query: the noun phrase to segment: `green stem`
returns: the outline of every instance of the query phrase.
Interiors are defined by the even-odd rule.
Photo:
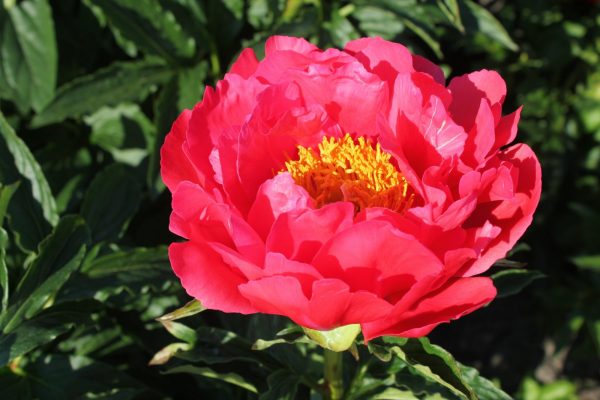
[[[343,379],[342,375],[343,369],[343,352],[335,352],[324,348],[324,358],[325,394],[325,400],[338,400],[342,399],[344,389],[343,384]]]

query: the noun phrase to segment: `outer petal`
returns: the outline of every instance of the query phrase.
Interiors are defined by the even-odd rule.
[[[422,298],[417,305],[408,310],[403,307],[398,307],[388,316],[378,321],[361,325],[366,340],[370,340],[376,337],[386,335],[394,335],[406,337],[417,337],[426,335],[436,326],[441,323],[456,319],[481,307],[491,301],[497,294],[490,278],[483,277],[475,278],[462,278],[449,281],[445,286],[432,293],[422,293]]]
[[[295,277],[285,276],[272,276],[256,280],[240,285],[239,289],[242,294],[252,305],[256,309],[263,313],[287,316],[300,325],[310,327],[315,327],[316,325],[307,314],[308,300],[302,289],[300,282]],[[318,325],[317,329],[322,328]]]
[[[455,121],[464,127],[466,131],[470,130],[474,123],[475,117],[479,108],[481,99],[487,99],[491,107],[495,120],[497,122],[500,118],[502,104],[506,95],[506,84],[499,74],[495,71],[481,70],[452,79],[448,87],[452,93],[453,101],[450,111]]]
[[[170,191],[174,190],[178,183],[185,180],[193,182],[198,182],[198,178],[194,167],[189,159],[183,149],[189,122],[192,112],[189,110],[184,110],[174,123],[161,149],[161,173],[163,181]]]
[[[511,162],[518,171],[518,179],[515,183],[515,195],[513,199],[502,201],[496,209],[488,210],[478,214],[476,209],[472,218],[483,217],[491,215],[492,224],[501,228],[501,233],[491,240],[490,245],[464,274],[464,276],[471,276],[476,275],[486,270],[497,260],[504,257],[508,251],[512,248],[523,234],[532,221],[532,216],[539,202],[541,191],[541,167],[533,151],[526,144],[518,144],[501,153],[500,157]],[[500,217],[503,204],[509,204],[511,208],[516,206],[518,211],[505,220]],[[477,222],[477,226],[483,226],[485,221]],[[466,221],[467,227],[470,221]]]
[[[351,228],[347,229],[332,237],[321,249],[313,260],[313,264],[325,277],[336,277],[348,283],[353,290],[366,290],[370,292],[377,293],[380,297],[395,296],[397,291],[403,291],[405,286],[424,276],[440,272],[443,266],[439,259],[430,251],[413,238],[392,227],[387,221],[367,221],[356,224]],[[390,280],[397,276],[401,277],[400,281],[394,281],[398,287],[389,286]]]
[[[246,80],[236,74],[227,74],[225,78],[217,84],[216,90],[206,89],[203,101],[194,108],[190,121],[186,139],[188,155],[202,179],[200,182],[205,188],[210,189],[223,182],[223,177],[219,176],[223,163],[218,146],[222,143],[221,137],[226,134],[231,139],[235,138],[242,125],[255,106],[257,94],[265,88],[254,78]]]
[[[266,57],[273,53],[277,51],[289,51],[302,54],[309,54],[314,51],[320,51],[317,47],[306,40],[307,39],[285,36],[271,36],[266,42],[265,47],[265,51]]]
[[[391,84],[393,83],[397,74],[402,73],[409,73],[414,71],[412,55],[407,48],[397,43],[389,42],[378,37],[374,38],[363,38],[351,41],[346,44],[344,51],[355,56],[368,70],[373,72]]]
[[[226,312],[232,312],[246,314],[253,313],[258,311],[239,293],[238,286],[246,282],[245,278],[228,267],[218,255],[204,245],[196,243],[172,243],[169,248],[169,257],[175,274],[180,278],[182,285],[189,295],[200,300],[205,307]]]
[[[239,75],[246,79],[253,75],[257,68],[259,63],[254,52],[252,48],[247,48],[241,51],[239,56],[230,69],[230,73]]]
[[[170,231],[199,243],[206,242],[217,242],[233,248],[252,260],[259,262],[264,256],[264,244],[255,231],[223,201],[218,201],[198,185],[187,182],[182,182],[173,193],[173,212],[171,216]]]

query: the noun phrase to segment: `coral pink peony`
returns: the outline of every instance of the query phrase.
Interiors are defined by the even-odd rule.
[[[210,309],[247,314],[260,312],[287,316],[302,326],[322,331],[350,324],[360,324],[366,340],[383,335],[424,336],[437,325],[462,316],[490,302],[497,292],[488,277],[475,277],[505,255],[529,226],[541,193],[540,166],[532,150],[525,144],[509,145],[516,136],[520,109],[503,117],[502,106],[506,93],[505,83],[496,72],[484,70],[453,78],[446,88],[441,69],[398,44],[372,37],[349,42],[344,50],[330,49],[323,51],[301,38],[273,37],[266,42],[265,58],[259,62],[251,49],[244,50],[224,79],[205,91],[204,100],[178,117],[161,150],[162,177],[173,196],[170,230],[188,240],[170,245],[169,255],[174,270],[186,291]]]

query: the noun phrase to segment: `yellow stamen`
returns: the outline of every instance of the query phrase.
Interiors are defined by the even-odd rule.
[[[305,188],[319,208],[325,204],[337,201],[349,201],[355,204],[356,211],[369,207],[384,207],[398,212],[402,212],[409,208],[413,199],[413,194],[409,195],[409,186],[406,180],[390,161],[391,155],[382,150],[378,142],[373,149],[370,141],[360,136],[356,142],[347,133],[342,139],[324,137],[322,141],[318,146],[318,151],[298,145],[298,159],[287,161],[285,167],[297,184]]]

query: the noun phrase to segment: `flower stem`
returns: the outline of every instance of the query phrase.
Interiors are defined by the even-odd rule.
[[[338,400],[342,399],[344,389],[343,384],[343,379],[342,375],[343,369],[343,352],[335,352],[324,348],[324,366],[325,388],[325,400]]]

